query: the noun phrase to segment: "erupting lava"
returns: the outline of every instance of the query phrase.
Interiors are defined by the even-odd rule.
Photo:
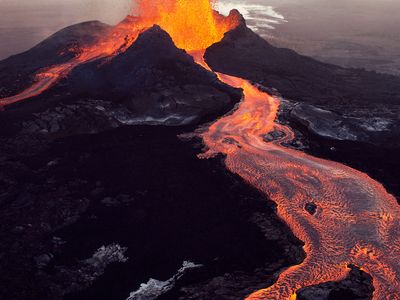
[[[237,20],[233,18],[227,18],[220,15],[213,10],[213,6],[210,0],[155,0],[151,1],[145,0],[140,0],[138,4],[138,15],[153,24],[157,24],[169,33],[177,47],[184,49],[189,52],[194,51],[203,50],[222,39],[225,33],[238,25]]]
[[[244,98],[240,106],[234,113],[215,122],[202,137],[210,150],[201,157],[208,157],[216,153],[226,154],[226,164],[229,169],[266,194],[277,203],[279,216],[288,224],[295,235],[305,243],[306,259],[301,265],[291,267],[282,273],[274,285],[251,295],[248,299],[296,299],[296,291],[300,288],[324,282],[342,280],[348,273],[349,263],[359,267],[372,275],[375,289],[374,299],[400,299],[400,209],[395,198],[387,193],[383,186],[362,173],[343,165],[310,156],[304,153],[283,147],[280,143],[293,139],[293,134],[289,128],[274,122],[279,108],[279,101],[258,89],[247,81],[218,73],[219,78],[226,83],[244,89]],[[152,1],[140,0],[137,7],[138,17],[130,17],[120,24],[98,43],[84,47],[74,59],[67,63],[52,67],[36,75],[36,83],[21,94],[0,100],[0,106],[19,101],[39,94],[50,87],[61,77],[66,75],[77,65],[104,57],[112,57],[132,45],[140,32],[157,23],[170,34],[177,46],[193,54],[198,63],[207,67],[203,59],[204,49],[222,39],[225,32],[237,25],[238,19],[223,17],[214,12],[210,0],[158,0]],[[262,136],[274,130],[278,130],[286,134],[283,139],[270,142],[265,142]],[[308,203],[316,204],[317,210],[312,216],[305,208]]]
[[[239,20],[234,16],[225,17],[219,14],[214,10],[210,0],[155,0],[151,1],[145,0],[139,0],[137,4],[136,13],[135,17],[129,16],[122,22],[113,28],[108,34],[92,45],[87,45],[80,49],[75,58],[68,62],[60,65],[53,66],[41,71],[35,75],[34,82],[29,88],[14,96],[0,99],[0,109],[4,106],[36,96],[44,92],[52,86],[61,78],[69,74],[72,69],[81,64],[108,57],[112,59],[113,56],[126,50],[134,43],[140,33],[156,24],[168,32],[178,47],[190,52],[203,50],[222,39],[225,33],[238,25]]]

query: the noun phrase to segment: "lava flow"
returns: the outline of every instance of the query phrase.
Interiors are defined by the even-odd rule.
[[[66,76],[76,67],[81,64],[90,62],[100,58],[111,57],[128,48],[136,39],[145,27],[136,18],[130,17],[119,24],[107,33],[105,37],[102,38],[94,44],[84,46],[78,50],[76,56],[68,62],[58,65],[52,66],[40,71],[35,75],[33,84],[25,90],[16,95],[1,99],[0,100],[0,109],[5,106],[17,102],[39,95],[51,87],[60,79]],[[76,51],[76,49],[72,49],[72,51]]]
[[[94,44],[83,46],[72,60],[62,64],[53,66],[40,71],[35,75],[33,84],[25,90],[16,95],[0,99],[0,108],[39,95],[50,88],[60,79],[68,75],[73,69],[79,65],[103,58],[110,58],[128,49],[136,40],[140,33],[156,24],[161,27],[169,33],[177,47],[190,51],[196,51],[205,49],[222,39],[225,33],[238,25],[236,16],[224,17],[215,11],[210,0],[156,0],[152,1],[138,0],[135,17],[129,16]]]
[[[282,142],[292,139],[293,134],[290,128],[275,123],[279,105],[279,100],[263,92],[245,80],[217,73],[221,80],[230,85],[243,88],[245,98],[235,112],[216,121],[202,136],[209,150],[201,156],[205,158],[217,153],[225,154],[227,168],[267,195],[278,205],[278,214],[288,225],[297,237],[305,243],[306,259],[302,264],[288,268],[279,277],[276,283],[270,287],[250,295],[247,299],[295,299],[297,289],[329,281],[339,281],[347,276],[350,264],[357,266],[373,276],[374,299],[400,299],[400,209],[395,198],[386,192],[383,186],[363,173],[340,164],[316,158],[301,152],[281,146]],[[50,87],[60,78],[66,75],[76,66],[103,57],[112,57],[132,45],[140,32],[156,23],[169,33],[177,46],[191,52],[198,63],[208,68],[203,59],[204,49],[221,40],[225,32],[237,25],[238,19],[221,16],[214,12],[209,0],[161,0],[151,1],[141,0],[137,7],[137,17],[128,18],[97,43],[83,48],[75,58],[67,63],[52,67],[38,74],[34,85],[18,95],[0,100],[0,105],[13,103],[39,94]],[[276,129],[285,137],[268,143],[262,136]],[[310,214],[305,207],[311,203],[317,207],[315,214]]]
[[[245,80],[225,75],[219,74],[219,78],[228,84],[242,88],[244,92],[244,98],[238,109],[232,114],[218,120],[202,136],[209,151],[199,157],[206,158],[218,153],[225,154],[227,168],[267,195],[276,203],[279,217],[285,221],[297,237],[305,243],[306,259],[302,264],[288,268],[280,275],[278,280],[273,286],[250,295],[247,299],[296,299],[296,291],[301,288],[329,281],[340,281],[348,275],[350,264],[356,266],[373,276],[374,299],[400,299],[400,208],[395,198],[387,193],[383,186],[363,173],[341,164],[313,157],[302,152],[280,146],[293,138],[293,133],[288,127],[275,123],[279,105],[278,99],[266,94]],[[272,130],[280,131],[284,138],[271,142],[266,142],[263,137]],[[317,206],[317,211],[313,216],[306,210],[306,206],[311,203]]]

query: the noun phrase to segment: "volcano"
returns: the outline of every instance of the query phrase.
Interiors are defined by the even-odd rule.
[[[210,1],[138,1],[136,12],[114,27],[94,21],[73,25],[58,32],[28,51],[0,61],[0,174],[1,236],[0,257],[2,292],[3,299],[384,299],[399,299],[400,287],[399,250],[400,210],[396,196],[400,195],[399,176],[400,81],[397,77],[325,64],[286,49],[276,48],[248,28],[244,19],[235,9],[226,17],[214,11]]]

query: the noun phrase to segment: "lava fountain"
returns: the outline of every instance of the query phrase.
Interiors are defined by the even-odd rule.
[[[66,63],[50,67],[40,71],[35,75],[33,84],[25,90],[16,95],[0,99],[0,108],[39,95],[53,86],[56,82],[70,73],[76,66],[103,58],[113,59],[112,57],[128,49],[136,40],[140,33],[156,24],[168,32],[178,47],[190,52],[202,51],[222,39],[225,33],[237,26],[239,21],[235,15],[226,17],[219,14],[214,10],[210,0],[155,0],[151,1],[145,0],[139,0],[134,15],[128,17],[95,43],[83,46],[77,53],[75,57]]]
[[[177,47],[184,49],[189,52],[203,50],[222,39],[225,33],[238,25],[238,20],[233,17],[225,17],[217,13],[213,8],[213,3],[208,0],[155,0],[151,1],[145,0],[139,0],[137,6],[137,15],[153,24],[157,24],[162,28],[169,33]]]
[[[363,173],[338,163],[316,158],[296,150],[285,148],[280,144],[293,138],[291,129],[275,122],[279,106],[279,99],[262,92],[248,81],[218,73],[219,79],[230,85],[244,89],[244,97],[238,109],[230,115],[224,117],[212,124],[202,137],[209,150],[200,157],[206,158],[218,153],[226,154],[226,167],[264,193],[277,204],[278,214],[288,225],[297,237],[305,243],[306,259],[302,264],[288,268],[279,277],[276,283],[270,287],[250,295],[247,299],[295,299],[297,289],[329,281],[337,281],[346,277],[349,271],[348,264],[357,266],[372,276],[375,290],[373,299],[400,299],[400,209],[395,198],[386,192],[383,186]],[[210,0],[156,0],[152,1],[140,0],[137,6],[137,17],[128,18],[95,44],[84,47],[70,62],[43,70],[36,75],[36,82],[29,88],[18,95],[0,100],[0,106],[23,100],[42,93],[78,65],[101,58],[111,58],[130,47],[141,32],[154,24],[158,24],[170,34],[176,45],[192,54],[198,63],[209,69],[203,58],[204,49],[221,40],[225,32],[237,26],[239,20],[233,16],[224,18],[214,11]],[[282,131],[285,135],[284,139],[265,142],[262,136],[274,130]],[[305,209],[308,203],[316,204],[316,213],[312,215]]]

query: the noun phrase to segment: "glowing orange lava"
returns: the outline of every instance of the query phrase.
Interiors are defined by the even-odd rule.
[[[5,106],[17,102],[39,95],[54,85],[57,81],[66,76],[76,67],[81,64],[90,62],[101,58],[112,57],[122,51],[125,51],[128,47],[134,43],[138,36],[145,28],[141,22],[136,18],[132,17],[128,17],[128,18],[116,26],[102,38],[94,44],[84,46],[74,58],[67,62],[59,65],[52,66],[41,71],[35,75],[34,82],[31,86],[17,95],[1,99],[0,100],[0,109]]]
[[[112,57],[117,54],[123,52],[131,46],[135,41],[140,33],[156,24],[168,32],[177,46],[189,52],[203,50],[222,39],[225,33],[238,25],[238,19],[234,16],[224,17],[213,10],[213,6],[210,0],[155,0],[151,1],[145,0],[139,0],[136,11],[136,17],[129,17],[115,27],[101,39],[94,44],[84,46],[76,57],[67,63],[50,67],[36,74],[34,82],[29,88],[14,96],[0,99],[0,109],[4,106],[36,96],[42,93],[51,87],[61,78],[69,74],[76,66],[101,58]]]
[[[238,109],[232,114],[218,120],[202,136],[209,151],[199,156],[204,159],[220,152],[226,155],[225,161],[227,168],[270,197],[277,205],[278,214],[288,225],[297,237],[305,243],[306,260],[301,264],[289,268],[280,275],[278,281],[270,287],[256,292],[248,297],[249,300],[296,299],[296,291],[301,288],[329,281],[338,281],[343,279],[349,274],[348,264],[356,265],[373,277],[374,292],[373,299],[378,300],[386,299],[395,300],[400,299],[400,265],[398,260],[400,256],[400,208],[395,198],[386,191],[383,186],[363,173],[341,164],[316,158],[301,152],[283,147],[282,143],[293,139],[294,134],[288,127],[275,123],[279,105],[279,100],[266,94],[245,80],[219,74],[219,78],[226,83],[244,89],[244,98]],[[277,129],[285,133],[285,138],[272,142],[264,142],[263,135]],[[318,207],[316,215],[311,215],[305,210],[306,203],[314,202]]]
[[[289,128],[274,122],[279,108],[279,100],[263,92],[245,80],[217,73],[221,80],[230,85],[243,88],[244,98],[238,109],[232,114],[217,120],[202,136],[210,151],[200,156],[204,158],[217,153],[226,154],[226,167],[270,197],[278,206],[278,214],[288,225],[297,237],[305,243],[306,258],[303,263],[285,270],[273,286],[250,295],[247,299],[295,299],[297,289],[324,282],[342,280],[348,273],[348,265],[352,264],[371,274],[375,288],[374,299],[400,299],[400,210],[395,198],[387,193],[382,185],[373,180],[365,174],[340,164],[312,157],[304,153],[283,147],[280,143],[293,139],[293,133]],[[112,57],[131,46],[141,32],[154,24],[158,24],[170,34],[177,46],[190,52],[198,63],[208,68],[203,59],[204,49],[221,39],[225,32],[237,25],[238,20],[223,17],[214,12],[210,0],[158,0],[152,1],[140,0],[138,6],[138,17],[128,18],[95,44],[86,46],[71,62],[49,68],[36,75],[36,83],[18,95],[0,100],[0,106],[23,100],[42,93],[78,65],[100,58]],[[281,141],[265,142],[261,136],[275,129],[285,132],[286,136]],[[304,208],[309,201],[315,203],[318,208],[315,215],[310,215]]]
[[[143,19],[151,21],[149,23],[157,24],[169,33],[177,46],[187,51],[202,50],[221,40],[225,33],[237,25],[237,20],[223,17],[213,10],[213,4],[208,0],[158,0],[152,1],[144,0],[140,0],[138,4],[138,13]]]

